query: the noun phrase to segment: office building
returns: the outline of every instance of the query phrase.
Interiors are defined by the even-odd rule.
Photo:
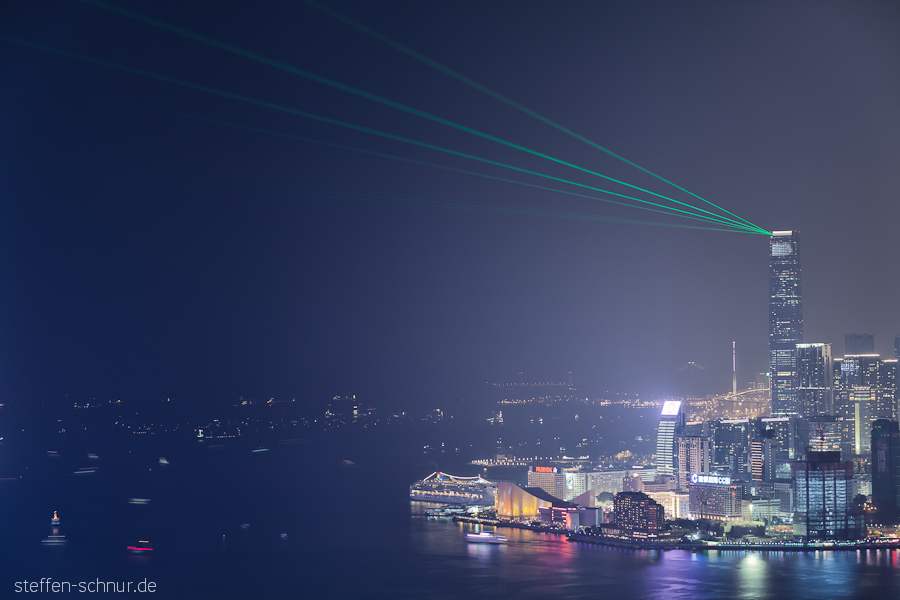
[[[803,447],[799,440],[798,429],[799,419],[786,417],[771,417],[759,419],[759,426],[762,432],[771,432],[771,436],[776,440],[777,446],[778,458],[790,460],[799,457],[803,451]]]
[[[797,383],[796,345],[803,342],[803,328],[800,257],[797,231],[773,231],[770,239],[769,336],[771,407],[772,416],[794,416],[799,413],[797,403]]]
[[[683,434],[685,426],[685,417],[681,410],[681,401],[670,400],[664,402],[660,418],[657,435],[656,472],[660,475],[670,475],[674,476],[677,474],[678,464],[676,457],[676,437]]]
[[[797,404],[799,415],[806,418],[833,414],[833,363],[831,349],[831,344],[818,343],[796,344],[797,360]]]
[[[818,452],[833,451],[841,451],[842,427],[842,420],[833,416],[821,416],[805,419],[800,422],[802,444],[807,449]]]
[[[690,473],[696,473],[709,474],[712,461],[712,447],[709,439],[703,437],[689,436],[680,436],[676,438],[677,442],[678,472],[678,489],[686,490],[690,481]]]
[[[872,420],[880,418],[893,419],[896,415],[896,361],[882,361],[878,354],[847,355],[841,360],[836,362],[834,392],[836,415],[843,418],[843,450],[853,454],[867,454],[870,450]]]
[[[713,457],[714,465],[721,469],[727,469],[734,478],[742,478],[749,473],[749,458],[750,442],[753,435],[753,428],[749,419],[714,420],[710,422],[710,428],[713,446]]]
[[[896,335],[895,338],[894,346],[895,352],[895,359],[900,359],[900,335]]]
[[[693,519],[707,519],[724,521],[733,520],[740,520],[742,516],[742,507],[743,491],[741,486],[732,485],[730,478],[725,476],[692,474],[688,491],[689,495],[690,512]]]
[[[794,534],[810,540],[857,540],[865,535],[865,516],[854,510],[853,464],[849,461],[841,461],[840,452],[817,452],[809,451],[801,461],[792,464],[792,475],[795,487],[795,497]]]
[[[858,334],[845,334],[845,348],[844,355],[853,355],[874,354],[874,336],[869,334],[860,333]]]
[[[900,422],[884,419],[874,421],[872,428],[872,476],[871,480],[873,505],[880,511],[895,512],[900,510]]]
[[[772,438],[766,438],[750,442],[750,480],[756,482],[773,483],[776,477],[776,456],[777,442]]]

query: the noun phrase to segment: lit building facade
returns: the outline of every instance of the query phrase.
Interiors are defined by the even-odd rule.
[[[678,467],[676,455],[676,437],[684,432],[685,424],[685,418],[681,410],[681,401],[670,400],[664,402],[657,433],[657,448],[656,459],[657,463],[656,472],[660,475],[676,475]]]
[[[707,519],[725,521],[742,519],[742,508],[743,490],[741,486],[732,485],[729,477],[710,475],[692,474],[688,491],[691,516],[696,519]]]
[[[552,499],[548,499],[544,494],[536,494],[527,488],[522,488],[510,482],[498,482],[495,508],[498,518],[511,520],[534,519],[540,518],[540,508],[551,508],[553,504]]]
[[[797,404],[799,415],[806,418],[834,414],[833,399],[833,360],[831,348],[831,344],[820,343],[796,344],[798,385],[797,390]]]
[[[663,530],[665,521],[665,512],[663,506],[658,503],[643,492],[623,492],[616,495],[614,501],[614,507],[615,523],[621,532],[633,535],[638,534],[657,534]]]
[[[884,419],[874,421],[872,428],[872,496],[873,504],[880,510],[885,510],[891,512],[900,510],[900,422]]]
[[[691,436],[678,436],[677,441],[678,473],[678,487],[684,491],[688,488],[691,473],[698,473],[709,474],[712,461],[712,449],[710,441],[706,438]]]
[[[771,410],[772,416],[794,416],[799,415],[797,391],[798,383],[796,357],[796,345],[803,342],[803,325],[800,256],[797,231],[773,231],[770,240],[770,276],[769,315],[770,319],[769,336],[770,366]]]
[[[531,466],[528,472],[528,487],[536,487],[543,490],[552,496],[561,500],[565,498],[566,494],[566,475],[558,467],[542,466]]]
[[[853,503],[855,492],[853,482],[853,464],[849,461],[841,461],[840,452],[817,452],[809,451],[804,459],[791,465],[795,489],[794,534],[812,540],[858,540],[865,534],[865,519],[863,514],[854,514]]]

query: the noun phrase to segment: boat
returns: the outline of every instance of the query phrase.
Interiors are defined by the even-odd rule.
[[[160,457],[159,460],[159,464],[162,465],[168,465],[169,463],[169,462],[166,458],[162,457]]]
[[[129,498],[128,501],[131,504],[138,504],[140,505],[145,504],[149,504],[151,501],[151,499],[145,498]]]
[[[97,459],[98,457],[98,455],[94,453],[88,453],[87,456],[91,459]]]
[[[287,539],[288,537],[289,536],[285,533],[281,533],[280,535],[281,539]]]
[[[51,525],[56,526],[60,525],[60,519],[58,518],[57,511],[54,511],[53,517],[52,517],[51,521]]]
[[[410,486],[410,496],[411,500],[449,504],[477,505],[482,506],[494,506],[497,490],[497,486],[491,482],[478,476],[472,477],[465,477],[455,476],[436,471],[422,480],[416,482]]]
[[[65,544],[67,540],[64,535],[51,535],[41,541],[43,544],[54,545],[60,545]]]
[[[507,538],[503,535],[499,535],[494,532],[483,531],[479,533],[471,533],[464,536],[465,541],[471,543],[477,543],[500,544],[507,542]]]
[[[128,550],[133,553],[143,553],[152,552],[153,550],[152,544],[148,541],[140,540],[142,541],[138,541],[136,545],[127,546]]]

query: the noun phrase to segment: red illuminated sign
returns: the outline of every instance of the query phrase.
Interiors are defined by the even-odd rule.
[[[553,473],[554,469],[551,467],[546,467],[538,466],[533,468],[535,472],[548,473]]]

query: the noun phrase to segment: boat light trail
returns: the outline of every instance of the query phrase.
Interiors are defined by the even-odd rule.
[[[101,0],[79,0],[84,3],[119,15],[216,48],[317,82],[415,115],[530,154],[575,169],[695,210],[732,222],[738,225],[761,230],[750,222],[745,225],[738,221],[674,199],[669,197],[537,151],[414,108],[392,100],[376,95],[268,57],[209,37],[149,16],[117,6]]]
[[[701,217],[724,226],[761,233],[748,227],[695,213],[607,190],[483,158],[412,139],[292,108],[195,83],[98,58],[80,54],[1,34],[0,40],[122,71],[243,102],[366,133],[453,155],[584,188],[610,195],[652,205],[676,213]]]
[[[770,233],[747,220],[661,176],[602,146],[585,137],[491,89],[389,37],[333,9],[314,0],[299,0],[308,6],[353,28],[362,33],[395,49],[418,61],[423,63],[520,111],[601,151],[706,203],[723,211],[767,235]]]

